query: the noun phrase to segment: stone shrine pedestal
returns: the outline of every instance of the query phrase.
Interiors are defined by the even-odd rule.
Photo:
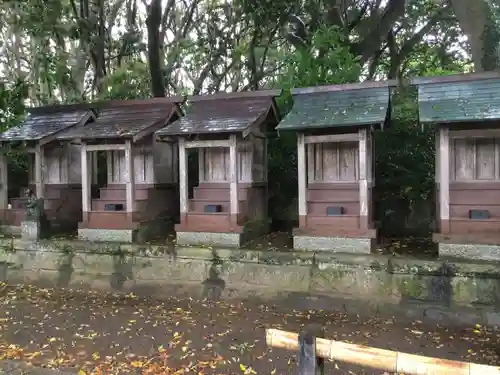
[[[21,236],[23,240],[33,241],[37,241],[40,240],[41,236],[41,225],[39,221],[23,221],[21,224]]]

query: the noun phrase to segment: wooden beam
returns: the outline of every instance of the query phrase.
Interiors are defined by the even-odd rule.
[[[367,81],[359,83],[353,83],[333,85],[324,85],[312,87],[302,88],[295,88],[291,90],[292,95],[309,94],[324,92],[333,92],[353,90],[359,89],[363,89],[393,87],[399,86],[399,80],[388,80],[386,81]]]
[[[494,144],[494,167],[495,169],[494,174],[495,180],[499,180],[500,178],[500,139],[495,139]]]
[[[8,167],[7,158],[4,153],[0,152],[0,210],[4,210],[8,208]]]
[[[217,100],[224,99],[246,98],[250,98],[267,97],[272,98],[277,97],[281,95],[282,91],[281,89],[277,89],[273,90],[260,90],[254,91],[232,92],[227,93],[225,92],[210,95],[190,96],[187,99],[188,101],[193,103],[203,101]]]
[[[500,138],[500,129],[476,129],[472,130],[468,129],[469,130],[449,130],[449,138],[452,139],[476,138]]]
[[[133,145],[131,140],[127,140],[125,146],[125,172],[126,180],[125,178],[126,192],[126,208],[128,213],[134,212],[135,208],[135,180],[134,157],[134,152]]]
[[[369,206],[368,197],[368,184],[367,177],[368,173],[367,164],[367,145],[368,137],[367,135],[368,129],[364,128],[359,130],[359,145],[358,150],[359,154],[358,158],[359,162],[359,188],[360,210],[360,223],[364,224],[368,222],[368,204]]]
[[[440,138],[439,133],[440,135],[439,129],[435,134],[435,181],[439,186],[440,174],[440,147]]]
[[[205,150],[204,148],[200,148],[198,151],[198,157],[199,177],[199,181],[205,181]]]
[[[246,138],[250,135],[251,135],[257,138],[266,138],[266,135],[260,131],[258,127],[255,125],[258,125],[254,123],[251,127],[247,128],[242,134],[242,138]]]
[[[231,143],[232,144],[230,140],[207,140],[203,141],[191,141],[185,142],[185,148],[200,148],[219,147],[231,147]]]
[[[121,107],[141,106],[154,104],[155,105],[178,104],[183,103],[186,98],[184,95],[176,95],[178,96],[164,97],[157,97],[145,99],[122,99],[108,100],[96,102],[92,103],[92,106],[98,109],[104,108]]]
[[[92,151],[90,155],[91,155],[92,167],[92,184],[97,184],[98,182],[98,156],[97,151]]]
[[[178,174],[179,170],[178,155],[179,157],[178,148],[178,144],[177,142],[169,145],[167,146],[171,148],[171,167],[172,173],[171,180],[174,184],[178,182]],[[155,172],[155,179],[156,177],[156,170]]]
[[[464,73],[441,76],[421,77],[417,77],[411,78],[409,84],[414,85],[435,84],[433,83],[442,84],[448,82],[461,82],[472,81],[487,80],[496,79],[500,78],[500,74],[496,71],[490,71],[488,72]]]
[[[307,173],[306,162],[305,137],[303,133],[299,133],[297,136],[297,146],[298,178],[298,206],[299,216],[307,216],[307,206],[306,197],[307,183],[306,179]]]
[[[41,146],[43,146],[52,142],[57,139],[56,136],[57,135],[49,135],[39,140],[38,143]],[[64,129],[65,130],[68,128]]]
[[[90,183],[89,162],[88,158],[87,145],[83,142],[80,147],[81,149],[81,167],[82,189],[82,209],[83,213],[91,211],[91,192]]]
[[[157,142],[166,143],[177,143],[177,138],[173,136],[167,135],[158,134],[158,133],[159,132],[155,133],[155,139]]]
[[[500,367],[428,357],[381,349],[320,338],[316,338],[316,356],[328,359],[390,372],[391,373],[403,373],[409,375],[428,375],[443,374],[466,375],[500,375]],[[275,329],[266,329],[266,341],[268,346],[294,351],[299,351],[299,339],[297,333],[284,331]]]
[[[107,150],[106,153],[106,162],[107,168],[106,166],[107,172],[107,183],[109,184],[113,182],[113,152],[109,150]]]
[[[61,183],[66,184],[70,183],[69,182],[69,172],[72,167],[70,163],[69,146],[66,142],[62,147],[62,154],[59,159],[60,167],[60,179]]]
[[[237,140],[236,135],[231,135],[230,138],[229,159],[229,163],[230,187],[230,215],[237,215],[239,212],[238,172],[238,158],[237,151],[238,153],[237,144]]]
[[[44,149],[39,143],[35,149],[35,174],[36,194],[37,198],[43,198],[45,190],[44,187],[44,172],[45,168],[44,163],[45,165],[44,154]]]
[[[263,182],[266,182],[266,190],[268,187],[267,183],[268,181],[268,139],[266,138],[264,139],[263,140],[263,179],[262,177]]]
[[[373,133],[370,127],[367,130],[367,158],[366,156],[367,164],[367,175],[368,187],[370,187],[373,181],[374,177],[374,165],[373,160],[374,156],[373,147],[374,142],[373,139]],[[371,202],[368,203],[371,204]]]
[[[86,145],[87,149],[88,152],[97,151],[101,151],[120,150],[125,150],[126,148],[126,144],[101,144],[97,145]]]
[[[262,132],[258,130],[255,130],[250,133],[250,134],[256,138],[263,139],[267,139],[267,136]]]
[[[450,149],[449,130],[446,128],[440,128],[439,139],[439,178],[440,188],[439,192],[440,212],[440,219],[445,221],[449,220],[449,195],[450,173],[449,169],[450,167]]]
[[[181,215],[188,213],[188,167],[187,154],[185,146],[185,142],[184,138],[180,138],[178,143],[179,161],[179,185],[180,207],[180,211]]]
[[[349,133],[347,134],[335,134],[327,135],[309,136],[305,136],[305,144],[318,143],[323,143],[346,142],[357,142],[359,139],[359,133]]]
[[[306,165],[307,175],[307,182],[310,183],[314,183],[315,181],[315,155],[317,144],[310,143],[310,144],[305,145],[306,155],[306,159],[307,167]],[[335,155],[337,159],[338,161],[338,157],[339,151],[337,146],[335,150]],[[338,169],[337,171],[337,176],[338,174]]]

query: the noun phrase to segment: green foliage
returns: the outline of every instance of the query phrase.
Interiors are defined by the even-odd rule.
[[[25,110],[24,101],[27,97],[28,93],[28,86],[23,82],[19,80],[13,84],[8,86],[4,83],[0,82],[0,131],[4,131],[17,124],[18,124],[24,115]]]
[[[429,225],[432,219],[434,203],[434,169],[435,160],[434,137],[434,127],[422,128],[418,121],[418,108],[417,89],[413,87],[400,87],[392,96],[392,110],[390,127],[382,132],[375,132],[375,155],[376,201],[375,218],[380,224],[381,233],[388,236],[404,236],[408,235],[425,236],[430,229]]]
[[[281,82],[281,86],[285,89],[290,89],[296,87],[307,87],[328,84],[340,84],[352,82],[356,82],[359,78],[361,74],[361,66],[358,60],[347,48],[343,47],[345,38],[338,28],[334,27],[322,27],[313,35],[310,47],[298,49],[293,53],[285,57],[285,70]]]
[[[379,199],[398,199],[410,205],[420,201],[425,201],[429,199],[434,186],[434,128],[430,127],[422,128],[418,121],[418,106],[416,88],[402,88],[393,94],[392,100],[392,115],[390,128],[375,134],[376,163],[376,172],[377,186],[380,192]]]
[[[17,126],[24,117],[25,113],[25,106],[24,102],[28,95],[28,88],[25,82],[18,80],[12,85],[7,85],[3,83],[0,83],[0,133],[12,127]],[[21,181],[26,174],[27,166],[27,159],[25,154],[19,153],[14,150],[8,150],[7,153],[8,162],[10,167],[9,180],[16,181]]]
[[[296,0],[235,0],[235,6],[240,6],[243,13],[253,20],[253,23],[257,26],[262,26],[257,29],[264,34],[266,30],[266,26],[278,24],[283,24],[289,15],[295,11],[300,7],[300,1]]]
[[[147,65],[141,62],[131,62],[115,70],[109,75],[105,77],[102,93],[99,98],[103,100],[112,99],[120,99],[124,100],[129,99],[142,99],[151,97],[150,80],[149,71]]]

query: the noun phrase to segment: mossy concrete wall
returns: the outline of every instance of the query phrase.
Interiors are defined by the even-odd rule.
[[[84,288],[154,296],[159,298],[184,295],[196,298],[240,298],[257,297],[264,300],[289,303],[291,308],[299,309],[320,308],[359,314],[399,315],[414,319],[439,321],[446,324],[475,324],[496,325],[500,323],[500,265],[496,263],[447,262],[377,255],[312,253],[308,252],[270,252],[246,250],[121,244],[96,244],[78,241],[48,241],[31,242],[18,239],[0,239],[0,278],[11,283],[24,283],[52,287]]]

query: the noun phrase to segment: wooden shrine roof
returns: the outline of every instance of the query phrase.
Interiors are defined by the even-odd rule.
[[[235,133],[243,132],[248,128],[257,122],[265,119],[267,115],[274,105],[274,98],[281,94],[281,90],[260,90],[262,91],[215,94],[217,95],[198,96],[189,98],[189,108],[186,115],[156,133],[159,136],[174,136],[196,134]]]
[[[320,129],[378,124],[384,123],[388,114],[390,101],[391,87],[397,85],[392,80],[383,82],[365,82],[357,84],[351,84],[292,89],[293,105],[291,110],[278,125],[277,130],[297,130]]]
[[[421,123],[456,123],[495,120],[500,119],[500,74],[496,72],[466,74],[443,76],[413,78],[412,83],[418,86],[419,119]]]
[[[184,97],[178,96],[167,98],[158,98],[143,100],[134,100],[112,101],[98,103],[94,104],[97,115],[95,120],[84,125],[72,128],[58,135],[58,139],[63,140],[76,139],[89,140],[131,138],[135,137],[139,134],[149,130],[155,131],[168,124],[173,116],[182,114],[179,104],[184,101]]]
[[[94,116],[93,112],[86,104],[77,104],[75,105],[63,105],[39,107],[28,109],[28,115],[24,121],[18,126],[11,128],[0,134],[0,141],[6,142],[13,141],[39,141],[46,137],[53,136],[58,133],[79,124],[86,122]]]

